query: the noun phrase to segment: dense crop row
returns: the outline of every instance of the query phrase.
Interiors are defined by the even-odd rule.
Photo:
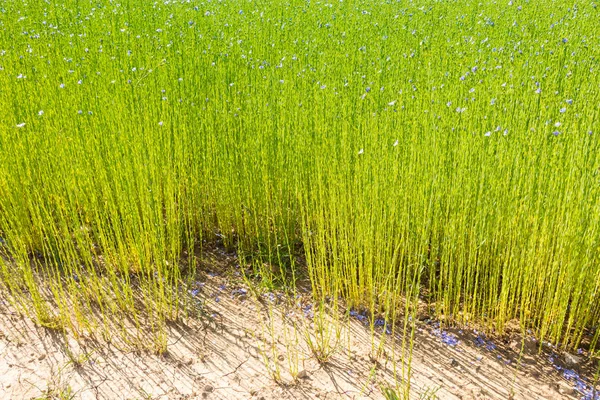
[[[43,325],[97,330],[91,311],[108,318],[148,316],[156,331],[179,312],[182,262],[193,266],[191,254],[204,242],[219,241],[252,256],[258,269],[269,263],[275,275],[308,271],[316,298],[343,295],[352,306],[389,311],[399,307],[406,295],[420,293],[440,314],[460,322],[477,321],[500,331],[513,318],[540,337],[577,347],[600,319],[600,106],[600,11],[592,0],[576,5],[566,1],[297,1],[6,1],[0,4],[0,216],[1,282],[13,300]]]

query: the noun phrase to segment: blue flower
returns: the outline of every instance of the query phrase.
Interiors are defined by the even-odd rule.
[[[453,347],[458,345],[460,343],[458,339],[453,335],[451,334],[447,334],[446,332],[442,332],[442,342],[448,345]]]
[[[573,370],[571,369],[565,369],[564,368],[563,373],[564,378],[568,380],[575,379],[579,378],[579,374]]]

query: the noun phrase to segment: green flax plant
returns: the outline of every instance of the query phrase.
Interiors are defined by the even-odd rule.
[[[498,3],[491,1],[214,2],[210,1],[120,2],[30,2],[10,0],[0,4],[0,279],[6,298],[44,327],[84,332],[147,332],[155,339],[148,342],[138,333],[133,338],[159,352],[165,350],[164,324],[181,317],[184,285],[194,271],[193,253],[205,243],[216,242],[249,256],[261,277],[282,282],[294,292],[293,278],[307,274],[316,303],[367,310],[372,330],[377,317],[399,322],[415,311],[416,301],[426,300],[445,321],[480,324],[500,332],[514,319],[541,339],[562,343],[564,347],[596,346],[598,317],[600,192],[599,167],[598,9],[595,1],[576,6],[563,0]]]

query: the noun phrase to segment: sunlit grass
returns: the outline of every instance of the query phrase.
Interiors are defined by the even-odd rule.
[[[112,332],[112,320],[150,328],[156,338],[153,350],[164,350],[164,324],[182,314],[182,282],[195,271],[194,253],[208,241],[238,250],[262,278],[293,288],[292,279],[307,273],[316,303],[365,309],[387,321],[407,322],[419,295],[445,320],[482,324],[499,332],[514,318],[540,338],[576,347],[583,341],[595,347],[599,316],[600,114],[598,9],[593,1],[575,7],[566,1],[494,2],[419,1],[409,2],[143,2],[10,2],[0,4],[0,281],[13,304],[47,328]]]

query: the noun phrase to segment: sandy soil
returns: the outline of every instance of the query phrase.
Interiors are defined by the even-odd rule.
[[[402,377],[401,339],[394,341],[379,328],[375,338],[386,337],[381,357],[375,357],[369,326],[358,313],[344,324],[326,324],[324,331],[332,334],[330,343],[334,349],[326,363],[319,363],[308,345],[308,337],[315,341],[315,321],[310,308],[304,303],[294,310],[284,307],[281,296],[266,294],[260,303],[246,293],[240,279],[220,273],[206,274],[193,294],[202,304],[208,318],[194,318],[168,327],[168,351],[159,356],[131,350],[96,340],[75,340],[42,328],[6,309],[0,315],[0,399],[63,398],[86,399],[337,399],[383,399],[382,387],[394,381],[394,366],[398,377]],[[585,378],[588,366],[583,358],[572,365],[565,363],[564,356],[546,351],[538,354],[534,341],[526,341],[521,355],[521,343],[489,340],[471,330],[441,330],[435,321],[421,321],[415,335],[410,383],[411,398],[470,399],[535,399],[582,398],[589,381]]]

